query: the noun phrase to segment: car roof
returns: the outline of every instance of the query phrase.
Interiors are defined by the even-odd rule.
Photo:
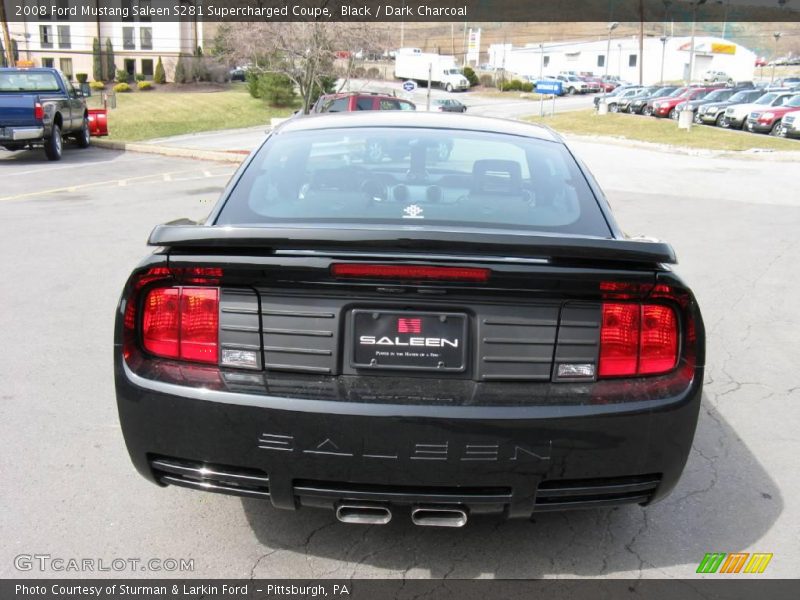
[[[449,113],[433,113],[405,111],[357,111],[353,112],[311,114],[288,120],[279,125],[275,132],[285,133],[297,131],[308,131],[330,129],[372,127],[424,128],[485,132],[520,136],[555,142],[563,143],[560,137],[548,127],[531,123],[495,118]]]

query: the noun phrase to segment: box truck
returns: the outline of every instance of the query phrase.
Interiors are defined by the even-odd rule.
[[[431,85],[437,85],[450,92],[457,90],[466,91],[470,86],[469,82],[456,65],[455,57],[423,52],[417,48],[402,48],[397,52],[395,60],[395,77],[406,80],[413,80],[419,83],[427,83],[430,74]]]

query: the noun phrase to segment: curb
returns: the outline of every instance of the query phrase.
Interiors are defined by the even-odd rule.
[[[92,145],[96,147],[115,150],[155,154],[166,156],[231,163],[241,163],[249,155],[249,151],[211,151],[188,148],[184,148],[154,145],[142,143],[131,143],[92,139]]]
[[[685,147],[630,139],[622,137],[565,133],[559,133],[565,140],[600,144],[615,145],[640,149],[707,158],[714,158],[748,160],[766,160],[782,162],[800,162],[800,143],[798,151],[762,149],[755,148],[748,150],[720,150]]]

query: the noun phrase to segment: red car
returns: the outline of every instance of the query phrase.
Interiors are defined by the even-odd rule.
[[[677,114],[676,108],[678,104],[692,100],[698,99],[706,94],[716,88],[708,87],[688,87],[681,94],[653,100],[651,103],[653,110],[651,115],[662,118],[665,117],[676,118]]]
[[[750,132],[769,133],[772,135],[779,135],[781,132],[783,116],[788,113],[800,111],[800,94],[794,96],[782,106],[775,106],[754,111],[749,114],[745,123],[745,129]]]
[[[416,106],[410,102],[390,95],[366,92],[348,92],[322,95],[311,109],[311,113],[342,112],[349,112],[367,110],[416,110]]]

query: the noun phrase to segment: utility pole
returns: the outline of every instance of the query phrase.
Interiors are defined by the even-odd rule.
[[[639,14],[640,18],[639,39],[639,82],[638,80],[639,85],[643,85],[643,70],[644,32],[644,15],[643,0],[639,0]]]
[[[610,57],[610,53],[611,35],[613,31],[619,26],[619,22],[612,22],[607,25],[608,30],[606,55],[604,60],[605,66],[604,80],[607,81],[608,77]],[[603,99],[605,102],[606,92],[606,88],[607,87],[603,86]]]
[[[660,40],[662,43],[661,67],[660,74],[660,82],[663,86],[664,80],[664,74],[665,52],[666,42],[668,38],[665,35],[660,38]]]
[[[771,79],[771,83],[773,83],[775,78],[775,69],[778,56],[778,42],[783,33],[780,32],[774,32],[773,36],[775,40],[775,47],[773,59],[772,64]]]
[[[689,84],[693,78],[694,74],[695,50],[695,31],[697,12],[698,7],[706,2],[706,0],[696,0],[692,4],[692,16],[691,39],[690,58],[689,71],[686,83]]]
[[[4,43],[5,49],[7,56],[7,63],[9,67],[14,67],[15,65],[13,45],[12,44],[8,26],[8,22],[6,18],[6,13],[4,4],[4,0],[0,0],[0,24],[2,24]]]
[[[431,100],[432,70],[432,63],[429,63],[429,69],[427,87],[426,111],[430,111]]]

